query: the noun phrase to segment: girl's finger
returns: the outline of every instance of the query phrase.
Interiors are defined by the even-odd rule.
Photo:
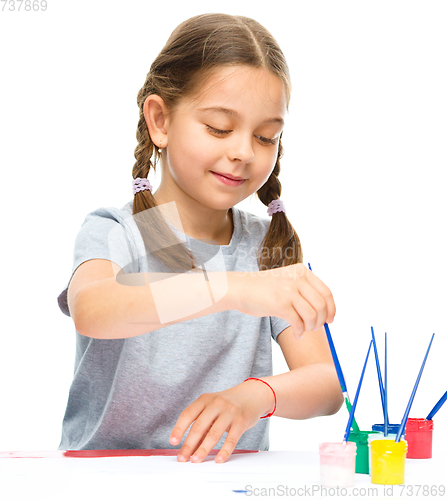
[[[232,418],[231,414],[222,414],[213,424],[210,428],[208,432],[202,442],[197,448],[191,457],[191,462],[196,463],[202,462],[206,458],[210,452],[221,438],[231,424]]]
[[[305,324],[305,330],[308,331],[318,329],[326,322],[327,316],[327,304],[325,298],[307,281],[303,281],[300,286],[299,290],[299,294],[307,304],[302,304],[302,308],[300,311],[300,315],[303,319]],[[295,300],[295,295],[292,299]]]
[[[293,308],[296,314],[298,315],[303,326],[303,332],[312,330],[316,324],[317,314],[316,312],[305,298],[297,291],[291,298]]]
[[[190,428],[188,435],[179,452],[178,457],[178,461],[185,461],[189,460],[191,456],[197,449],[206,437],[212,426],[217,418],[219,413],[217,409],[208,407],[198,417]]]
[[[298,312],[301,303],[306,302],[296,293],[296,302],[295,299],[285,312],[281,314],[281,318],[288,322],[293,329],[294,335],[297,339],[301,338],[305,330],[305,326],[303,320]]]
[[[176,445],[180,443],[186,431],[189,427],[198,417],[202,412],[206,405],[204,395],[202,395],[185,409],[181,414],[178,419],[171,433],[169,440],[172,445]]]
[[[227,461],[227,460],[234,450],[240,438],[246,429],[241,426],[235,424],[231,428],[223,445],[221,449],[218,453],[215,458],[215,463],[223,463]]]
[[[331,323],[334,319],[336,311],[336,306],[332,294],[330,290],[312,271],[308,270],[307,276],[307,280],[320,294],[324,298],[326,302],[327,314],[326,322]]]

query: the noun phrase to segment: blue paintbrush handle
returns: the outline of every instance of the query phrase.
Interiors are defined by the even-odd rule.
[[[385,407],[385,401],[384,386],[382,377],[381,373],[380,364],[378,356],[377,347],[373,328],[372,326],[371,329],[374,351],[376,364],[379,384],[380,393],[382,405],[382,407],[384,415],[384,422],[389,422],[388,417],[387,410]]]
[[[347,407],[349,412],[351,409],[351,405],[344,377],[338,357],[336,351],[329,328],[328,324],[326,322],[324,326],[328,342],[333,360],[339,382],[345,401]],[[352,424],[355,431],[359,432],[359,427],[354,417]],[[313,271],[309,262],[308,267],[310,271]]]
[[[399,442],[403,433],[409,414],[412,405],[418,386],[424,368],[433,340],[435,334],[433,333],[432,337],[430,342],[426,353],[420,370],[414,387],[411,395],[406,409],[396,436],[395,442]]]
[[[372,343],[373,343],[371,339],[369,346],[367,354],[361,375],[355,396],[350,413],[343,440],[346,441],[348,440],[352,423],[354,418],[354,414],[359,396],[360,391],[365,371]]]
[[[341,367],[335,348],[329,328],[328,324],[325,322],[324,326],[327,338],[332,356],[341,388],[343,393],[347,393],[347,390],[345,381]],[[309,262],[308,267],[310,271],[313,271]]]
[[[333,359],[340,385],[343,393],[348,391],[347,390],[345,381],[341,367],[335,348],[329,328],[328,324],[325,322],[324,326]]]
[[[439,401],[438,401],[434,407],[430,412],[426,418],[426,420],[431,420],[433,417],[438,411],[447,399],[447,391],[446,391]]]
[[[388,435],[388,425],[389,423],[388,418],[388,414],[387,387],[387,335],[385,331],[385,350],[384,371],[384,436],[387,437]]]

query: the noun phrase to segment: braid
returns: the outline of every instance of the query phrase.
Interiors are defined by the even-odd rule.
[[[144,103],[148,95],[154,93],[151,76],[149,72],[145,83],[138,93],[137,98],[137,102],[139,109],[139,118],[136,135],[137,141],[138,143],[135,149],[134,154],[136,161],[133,167],[132,174],[134,179],[138,177],[147,178],[151,165],[155,169],[156,163],[159,158],[158,152],[154,146],[148,130],[143,111]],[[156,159],[153,164],[151,159],[155,149]]]
[[[263,204],[267,206],[272,201],[280,198],[281,194],[282,188],[281,184],[278,178],[280,171],[280,160],[283,155],[283,149],[280,136],[278,148],[278,153],[277,160],[275,164],[274,168],[268,180],[257,192],[258,197]]]
[[[273,214],[267,233],[259,248],[258,259],[259,269],[263,270],[286,266],[302,262],[302,252],[299,237],[284,212],[278,212]],[[280,136],[277,160],[273,170],[268,180],[257,192],[258,197],[263,204],[267,206],[274,200],[280,199],[282,187],[278,177],[280,172],[280,160],[283,155],[283,149]]]
[[[190,270],[195,268],[193,257],[191,253],[173,232],[158,209],[150,210],[158,206],[150,190],[144,190],[134,194],[133,207],[133,217],[141,233],[147,254],[154,255],[171,270],[178,272]],[[145,84],[138,94],[137,101],[139,108],[139,120],[136,135],[138,143],[135,149],[134,154],[136,161],[132,170],[132,178],[147,178],[152,165],[153,170],[161,156],[151,139],[144,115],[143,108],[146,97],[151,93],[150,78],[150,73]],[[155,160],[151,159],[155,152]]]
[[[144,116],[142,110],[140,110],[140,116],[136,136],[138,143],[137,147],[135,149],[134,154],[136,161],[133,167],[132,174],[134,179],[138,177],[147,178],[152,163],[151,158],[153,153],[154,147],[148,131]]]

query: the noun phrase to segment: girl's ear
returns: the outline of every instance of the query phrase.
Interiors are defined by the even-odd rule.
[[[155,147],[163,149],[167,147],[167,132],[168,110],[162,98],[155,94],[151,94],[146,99],[143,106],[143,112],[150,136]]]

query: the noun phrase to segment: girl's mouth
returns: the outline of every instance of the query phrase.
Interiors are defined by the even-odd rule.
[[[226,175],[219,174],[215,172],[211,171],[212,174],[219,180],[223,183],[230,186],[238,186],[245,182],[246,179],[238,179],[240,180],[230,178],[225,176]]]

